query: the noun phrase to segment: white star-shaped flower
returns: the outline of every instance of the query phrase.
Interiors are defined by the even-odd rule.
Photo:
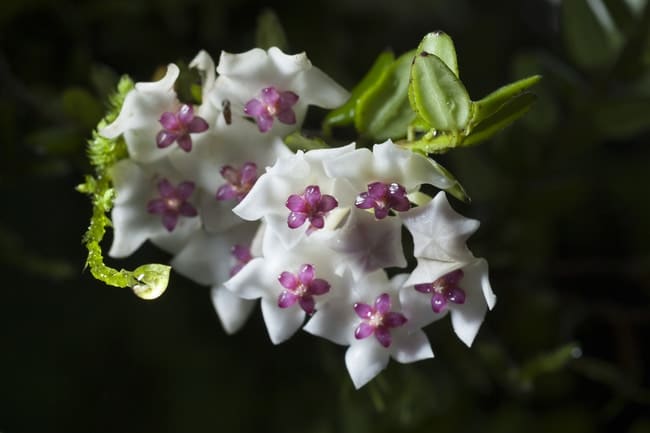
[[[268,224],[267,229],[276,233],[280,241],[288,247],[294,245],[307,235],[320,231],[336,227],[354,199],[354,191],[345,179],[328,177],[323,168],[323,161],[354,150],[354,143],[344,147],[338,148],[313,150],[306,152],[299,151],[291,156],[282,157],[260,177],[250,191],[232,211],[245,220],[255,220],[264,219]]]
[[[417,189],[423,184],[431,184],[441,189],[450,188],[453,184],[429,158],[400,147],[388,139],[385,143],[374,145],[372,151],[366,148],[361,148],[354,151],[329,160],[325,162],[325,170],[331,177],[346,177],[358,190],[364,190],[369,183],[378,181],[386,183],[396,182],[402,185],[409,193]]]
[[[305,53],[290,55],[284,54],[279,48],[273,47],[267,51],[257,48],[238,54],[222,52],[217,68],[218,76],[215,88],[211,95],[214,104],[220,106],[225,101],[231,106],[233,115],[253,117],[261,132],[273,131],[275,135],[284,136],[295,130],[299,129],[305,116],[308,105],[314,105],[326,108],[334,108],[344,103],[350,94],[320,70],[312,65]]]
[[[346,366],[356,388],[360,388],[385,369],[391,357],[401,363],[410,363],[434,356],[427,338],[423,331],[405,314],[401,307],[398,295],[398,290],[407,275],[398,275],[389,281],[384,270],[366,274],[354,284],[352,290],[348,291],[346,297],[333,300],[322,307],[310,320],[304,328],[308,332],[330,340],[338,344],[350,346],[345,355]]]
[[[450,206],[445,193],[439,192],[430,202],[401,215],[404,224],[412,235],[414,242],[414,256],[423,258],[446,261],[470,261],[473,257],[466,244],[467,240],[480,227],[480,222],[476,220],[467,218],[459,214]]]
[[[229,124],[223,117],[219,117],[214,127],[207,131],[202,139],[198,141],[190,153],[176,152],[168,156],[172,164],[181,174],[194,178],[198,186],[210,193],[211,199],[201,201],[200,210],[205,228],[213,232],[221,232],[241,222],[241,218],[232,213],[232,209],[246,196],[266,167],[274,164],[278,158],[293,155],[279,137],[260,134],[253,124],[240,118],[232,118]]]
[[[215,124],[220,111],[208,101],[196,107],[180,102],[174,89],[174,85],[180,73],[179,68],[174,64],[169,64],[165,76],[157,82],[139,82],[126,96],[118,116],[115,120],[100,131],[100,135],[112,139],[122,135],[126,143],[130,157],[141,163],[150,163],[159,160],[176,152],[190,153],[193,147],[204,138],[211,125]],[[215,85],[214,61],[204,52],[200,52],[190,65],[196,67],[204,77],[203,84],[204,93]]]
[[[460,339],[470,347],[484,319],[487,310],[494,307],[496,300],[489,281],[487,262],[483,259],[474,257],[466,245],[467,238],[478,229],[478,221],[466,218],[455,212],[448,203],[444,192],[440,192],[428,204],[402,214],[401,217],[414,238],[414,254],[418,261],[418,265],[408,278],[400,292],[400,299],[406,312],[421,326],[440,319],[450,310],[453,329]]]
[[[131,254],[148,239],[158,246],[171,253],[178,252],[185,244],[193,232],[201,226],[196,209],[197,197],[200,193],[192,182],[184,179],[165,161],[155,164],[141,165],[130,159],[125,159],[116,163],[109,171],[116,194],[114,205],[111,216],[114,232],[113,242],[108,254],[113,257],[125,257]]]
[[[227,231],[215,234],[198,229],[189,240],[186,245],[171,261],[172,268],[181,274],[201,284],[211,286],[211,299],[220,320],[227,333],[231,334],[239,330],[250,315],[256,302],[251,300],[241,298],[224,288],[223,283],[239,272],[253,257],[261,255],[261,235],[256,235],[260,230],[260,223],[243,222]]]
[[[359,278],[362,274],[390,267],[405,267],[407,263],[404,254],[402,244],[402,224],[399,218],[387,218],[379,221],[370,213],[357,209],[351,209],[347,223],[328,240],[327,244],[335,253],[335,259],[341,268],[349,268],[355,277]]]
[[[290,249],[285,248],[272,231],[267,228],[264,235],[262,256],[254,258],[229,280],[224,283],[225,287],[239,297],[246,299],[261,299],[261,306],[264,320],[271,340],[276,345],[290,338],[302,325],[307,315],[311,315],[332,299],[347,294],[352,278],[348,274],[338,275],[335,271],[335,265],[332,261],[332,254],[323,246],[318,233],[311,238],[305,239]]]

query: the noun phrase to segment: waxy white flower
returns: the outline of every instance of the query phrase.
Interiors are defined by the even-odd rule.
[[[401,148],[389,140],[381,144],[374,145],[372,152],[368,149],[362,148],[328,160],[324,162],[325,170],[328,176],[344,178],[351,183],[357,192],[355,204],[360,209],[373,209],[376,219],[382,219],[389,215],[390,210],[402,212],[409,209],[410,205],[407,194],[417,191],[422,184],[431,184],[443,190],[454,185],[431,159]]]
[[[346,274],[342,276],[336,273],[331,254],[322,245],[319,239],[320,234],[314,234],[313,238],[305,239],[298,245],[290,249],[285,248],[272,231],[266,229],[264,234],[265,238],[262,245],[263,253],[261,257],[254,257],[236,274],[231,279],[224,283],[225,287],[239,297],[246,299],[261,299],[262,314],[272,343],[278,344],[291,337],[302,325],[306,316],[312,314],[326,304],[329,299],[346,295],[352,278]]]
[[[222,233],[210,233],[203,230],[197,230],[188,241],[186,245],[171,261],[172,267],[181,274],[201,284],[211,286],[211,299],[220,320],[227,333],[232,334],[240,329],[252,312],[256,301],[241,298],[224,288],[223,283],[239,272],[253,257],[261,255],[261,235],[260,224],[256,223],[244,222]]]
[[[142,165],[128,159],[117,162],[109,171],[116,194],[112,215],[114,234],[113,242],[108,254],[113,257],[125,257],[131,254],[148,239],[158,246],[169,252],[175,253],[181,249],[194,231],[200,227],[200,222],[197,216],[196,204],[200,193],[192,182],[183,178],[165,161],[156,164]]]
[[[300,151],[288,157],[282,157],[259,178],[251,190],[232,211],[245,220],[258,220],[263,218],[268,224],[267,229],[275,233],[287,247],[294,245],[303,238],[323,229],[336,227],[346,209],[352,205],[354,198],[354,190],[344,178],[332,178],[326,175],[323,166],[324,161],[354,150],[354,144],[338,148],[313,150],[306,152]]]
[[[305,116],[308,105],[314,105],[326,108],[334,108],[340,106],[347,100],[350,94],[320,70],[312,65],[305,53],[290,55],[284,54],[279,48],[273,47],[267,51],[257,48],[238,54],[222,52],[217,68],[218,76],[215,89],[211,96],[214,104],[219,106],[225,103],[230,104],[233,115],[253,117],[261,133],[272,131],[275,135],[284,136],[295,130],[299,129]]]
[[[418,265],[411,274],[400,292],[400,298],[405,310],[416,322],[422,326],[444,317],[447,311],[451,312],[452,325],[457,336],[467,345],[471,345],[484,319],[487,310],[494,307],[496,300],[489,281],[487,262],[483,259],[474,257],[466,245],[466,240],[478,228],[479,222],[464,217],[455,212],[448,203],[444,192],[440,192],[427,204],[402,214],[401,217],[414,238],[414,254],[418,261]]]
[[[165,76],[157,82],[144,82],[136,83],[135,88],[128,93],[118,116],[112,123],[101,130],[100,134],[108,138],[116,138],[123,135],[131,158],[142,163],[149,163],[160,159],[175,151],[191,152],[193,142],[207,130],[212,119],[206,119],[197,113],[192,105],[180,103],[174,90],[174,84],[179,75],[179,68],[173,64],[169,64]],[[213,110],[208,110],[212,115],[217,113]]]
[[[390,267],[405,267],[407,264],[402,245],[402,221],[397,218],[389,218],[378,220],[370,213],[357,209],[351,209],[345,224],[341,229],[336,231],[326,244],[331,249],[339,268],[349,268],[353,274],[355,278],[360,278],[362,274]]]
[[[241,222],[241,218],[232,213],[232,209],[246,196],[266,167],[273,164],[278,158],[293,155],[278,137],[260,134],[256,127],[243,119],[234,117],[229,124],[223,117],[219,117],[214,126],[206,133],[204,138],[196,143],[191,153],[175,152],[168,157],[172,164],[183,175],[193,178],[199,187],[211,194],[211,199],[202,201],[200,205],[200,212],[206,229],[213,232],[223,231]]]
[[[389,281],[384,270],[367,274],[355,283],[345,298],[327,303],[314,315],[304,328],[308,332],[328,339],[338,344],[350,346],[346,352],[345,358],[346,366],[356,388],[360,388],[386,368],[391,357],[401,363],[410,363],[434,356],[427,338],[423,331],[407,316],[401,308],[398,291],[407,275],[399,275]]]

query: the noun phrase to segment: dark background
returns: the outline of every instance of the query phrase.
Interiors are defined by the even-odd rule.
[[[262,4],[252,1],[151,0],[139,1],[4,0],[0,6],[0,303],[0,433],[43,432],[398,432],[649,432],[650,212],[648,189],[650,182],[650,8],[633,11],[642,1],[497,1],[441,0],[419,1],[339,0]],[[200,48],[217,58],[221,49],[237,53],[253,47],[257,15],[271,5],[284,25],[292,52],[305,50],[313,62],[349,89],[359,80],[381,50],[391,46],[398,54],[415,47],[427,32],[443,29],[455,39],[462,79],[474,100],[517,77],[543,73],[536,106],[523,120],[480,147],[454,151],[439,158],[462,182],[473,199],[472,205],[452,204],[464,214],[482,220],[482,227],[469,243],[474,252],[490,261],[492,285],[499,299],[470,350],[456,339],[447,319],[427,328],[437,358],[412,365],[390,364],[388,369],[361,391],[354,391],[344,366],[344,348],[302,333],[278,347],[269,342],[259,311],[239,334],[226,337],[217,320],[205,289],[173,273],[169,291],[157,301],[141,301],[125,289],[111,288],[95,281],[83,267],[86,252],[80,242],[91,212],[89,200],[74,189],[91,170],[85,158],[85,142],[105,109],[105,100],[120,74],[128,73],[137,81],[149,81],[157,68],[171,61],[189,61]],[[147,245],[131,258],[110,264],[129,269],[143,263],[169,258]],[[601,26],[587,5],[603,4],[614,27]],[[316,127],[322,112],[315,110],[307,126]]]

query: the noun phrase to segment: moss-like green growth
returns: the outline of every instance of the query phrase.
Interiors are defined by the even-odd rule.
[[[144,265],[132,271],[114,269],[106,265],[103,258],[101,243],[106,231],[106,226],[111,226],[111,221],[106,214],[112,209],[115,193],[110,180],[109,169],[118,161],[129,156],[122,136],[115,139],[109,139],[100,135],[99,131],[112,122],[118,116],[126,96],[134,87],[133,81],[129,77],[125,76],[120,79],[116,93],[110,97],[110,106],[107,114],[99,123],[88,143],[88,157],[95,171],[94,175],[87,175],[84,182],[78,186],[77,190],[90,196],[92,201],[93,211],[89,226],[83,238],[83,242],[88,250],[86,264],[95,278],[109,285],[120,287],[130,287],[136,295],[144,299],[153,299],[161,295],[167,287],[170,270],[169,266],[157,264]]]

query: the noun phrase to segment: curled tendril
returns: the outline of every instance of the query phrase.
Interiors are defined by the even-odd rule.
[[[89,226],[83,238],[83,242],[88,250],[85,266],[89,268],[92,276],[110,286],[131,288],[136,295],[143,299],[154,299],[160,296],[166,289],[171,268],[165,265],[157,264],[151,264],[140,266],[133,271],[113,269],[105,264],[100,243],[105,235],[106,227],[112,225],[107,213],[112,209],[115,192],[112,187],[108,174],[108,170],[114,163],[127,156],[126,146],[122,138],[110,139],[101,136],[98,131],[114,120],[120,110],[126,95],[135,85],[129,77],[123,76],[119,83],[117,92],[110,98],[111,108],[105,118],[100,121],[88,145],[88,153],[89,159],[95,171],[95,175],[87,175],[84,183],[78,186],[77,190],[90,196],[92,201],[93,211]]]

